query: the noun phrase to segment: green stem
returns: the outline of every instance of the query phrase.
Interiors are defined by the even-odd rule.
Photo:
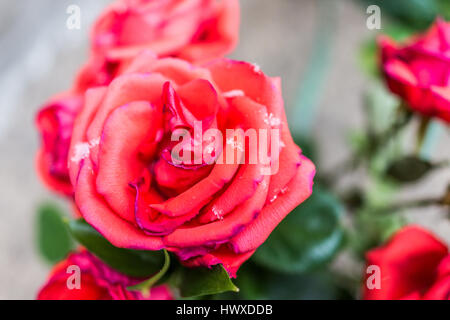
[[[375,209],[377,213],[387,213],[387,214],[402,210],[417,208],[422,208],[432,206],[446,206],[450,204],[446,203],[444,199],[440,198],[430,198],[428,199],[423,199],[407,201],[399,203],[389,206],[382,208]]]
[[[372,145],[368,151],[368,154],[370,158],[374,157],[380,150],[383,147],[401,131],[410,121],[412,117],[412,113],[404,106],[400,105],[398,109],[396,119],[394,123],[384,132],[377,136],[374,136],[372,140]],[[335,186],[338,180],[347,173],[358,168],[362,161],[362,157],[357,154],[352,154],[351,158],[335,167],[330,173],[323,175],[328,178],[326,180],[331,187]],[[373,134],[372,130],[369,130],[369,135]]]
[[[447,190],[445,196],[444,196],[442,201],[444,205],[446,205],[450,207],[450,183],[447,188]]]
[[[324,176],[326,182],[330,187],[334,187],[337,183],[341,177],[342,177],[346,174],[357,169],[360,163],[361,162],[359,158],[354,155],[352,155],[352,157],[343,162],[338,165],[328,173],[327,172]]]
[[[440,169],[450,167],[450,160],[443,160],[445,161],[438,162],[433,164],[433,169]]]
[[[412,113],[403,105],[401,104],[398,109],[396,119],[394,123],[383,133],[376,137],[375,138],[375,144],[372,150],[372,155],[377,154],[382,147],[383,147],[390,141],[399,134],[402,129],[409,123],[412,117]]]
[[[422,117],[420,123],[417,136],[416,149],[415,151],[416,155],[419,155],[423,147],[426,135],[428,131],[429,126],[431,122],[431,118],[429,117]]]
[[[167,251],[163,249],[165,259],[164,264],[161,270],[153,276],[148,279],[133,286],[128,287],[127,289],[131,291],[141,291],[142,295],[147,298],[150,297],[150,291],[154,284],[156,284],[166,273],[170,266],[170,257]]]
[[[437,121],[432,121],[428,127],[421,149],[420,154],[422,158],[426,159],[430,159],[434,149],[435,149],[439,142],[439,138],[440,136],[444,131],[444,125]]]

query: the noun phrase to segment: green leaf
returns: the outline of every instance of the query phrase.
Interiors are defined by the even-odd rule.
[[[302,155],[308,157],[311,161],[316,162],[317,160],[317,152],[316,144],[313,138],[311,137],[304,136],[300,135],[294,135],[293,137],[294,141],[302,150]]]
[[[359,282],[354,283],[348,279],[342,279],[340,275],[334,274],[331,270],[327,269],[305,274],[280,274],[256,265],[250,262],[245,264],[240,268],[236,282],[241,289],[239,293],[226,293],[215,296],[214,299],[253,300],[276,300],[280,299],[293,300],[334,300],[351,299],[353,293],[358,291],[353,289],[359,289]]]
[[[153,286],[165,275],[168,270],[170,266],[170,257],[167,251],[163,250],[165,259],[164,264],[159,272],[148,279],[144,281],[133,286],[128,287],[127,289],[133,291],[141,291],[142,295],[147,298],[150,297],[150,291]]]
[[[398,185],[387,179],[383,176],[377,175],[372,175],[371,177],[369,186],[366,188],[365,195],[367,202],[366,201],[367,208],[375,208],[386,205],[386,203],[390,203],[394,198],[395,194],[398,190]]]
[[[99,233],[82,219],[78,220],[73,220],[69,222],[69,228],[72,234],[77,241],[115,270],[134,277],[147,277],[156,273],[159,271],[165,260],[163,251],[152,251],[134,250],[119,248],[114,246],[110,243]]]
[[[339,287],[329,270],[327,272],[323,272],[303,274],[293,276],[291,275],[279,275],[277,274],[271,275],[267,281],[267,290],[264,299],[273,300],[346,300],[352,299],[351,295],[348,291],[341,287]]]
[[[449,19],[450,21],[450,2],[447,0],[438,0],[438,7],[439,7],[438,11],[443,18],[448,21]]]
[[[382,244],[396,232],[406,225],[407,221],[403,216],[393,212],[389,214],[378,214],[374,207],[368,207],[357,212],[357,218],[356,218],[354,231],[349,236],[349,246],[356,255],[358,257],[364,260],[367,251]]]
[[[397,182],[402,183],[408,183],[415,182],[423,177],[432,170],[433,166],[429,161],[421,159],[415,156],[406,156],[396,160],[389,165],[386,172],[387,176],[393,179]]]
[[[364,108],[367,124],[376,135],[385,132],[392,125],[396,118],[396,114],[398,111],[399,99],[388,90],[383,82],[379,81],[373,81],[364,94]]]
[[[179,269],[179,286],[181,297],[188,298],[200,296],[217,294],[229,291],[239,292],[239,288],[234,285],[227,272],[222,265],[214,265],[211,269],[203,267],[191,268],[187,268],[183,267]]]
[[[344,233],[340,225],[339,220],[342,210],[340,203],[332,196],[323,190],[316,188],[310,198],[291,212],[285,219],[273,232],[269,238],[256,252],[253,257],[254,261],[259,264],[281,272],[304,272],[324,265],[331,260],[340,248],[344,237]]]
[[[375,39],[371,39],[363,44],[360,49],[358,56],[358,60],[360,67],[367,75],[376,77],[380,76],[380,74],[377,61],[378,61],[377,56],[377,47]]]
[[[49,262],[53,264],[65,258],[66,256],[71,250],[73,246],[67,227],[63,220],[63,214],[59,208],[53,204],[47,203],[40,206],[38,210],[37,223],[37,234],[39,250],[42,256]]]

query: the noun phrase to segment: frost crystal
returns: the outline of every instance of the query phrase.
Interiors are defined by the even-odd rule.
[[[230,138],[226,140],[226,142],[227,144],[232,146],[233,149],[238,149],[240,151],[244,151],[244,148],[241,142],[235,141],[235,139],[234,138]]]
[[[275,117],[273,113],[269,113],[271,114],[266,114],[265,119],[264,117],[264,122],[272,127],[275,127],[280,125],[281,124],[281,120],[279,118]]]
[[[254,72],[256,73],[260,73],[261,71],[261,70],[260,66],[255,63],[252,63],[253,69]]]
[[[87,158],[89,156],[91,148],[98,146],[100,142],[100,137],[93,139],[88,142],[81,142],[75,145],[74,155],[71,157],[71,161],[75,162],[79,162],[83,159]]]
[[[218,209],[214,206],[213,205],[212,210],[213,214],[220,220],[221,220],[225,219],[223,217],[223,210]]]
[[[79,162],[83,159],[87,158],[89,156],[90,150],[89,143],[85,142],[83,143],[79,143],[75,145],[75,149],[73,157],[72,156],[71,161],[75,162]]]
[[[241,90],[238,89],[229,91],[223,93],[222,96],[226,98],[231,98],[240,96],[244,96],[244,92]]]

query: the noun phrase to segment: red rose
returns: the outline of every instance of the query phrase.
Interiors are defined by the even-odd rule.
[[[84,92],[91,87],[105,85],[109,84],[114,76],[120,72],[118,66],[107,66],[101,57],[93,56],[80,71],[75,80],[73,87],[69,90],[59,94],[52,98],[41,108],[36,117],[36,125],[41,136],[41,147],[37,154],[36,163],[37,171],[42,181],[51,189],[57,192],[70,196],[73,192],[69,177],[67,165],[67,158],[73,127],[74,121],[84,103]]]
[[[412,38],[404,45],[399,45],[390,39],[384,36],[380,38],[379,43],[381,49],[382,69],[390,90],[405,100],[410,108],[428,117],[437,117],[450,124],[450,23],[438,19],[427,33]]]
[[[81,69],[78,74],[71,89],[65,92],[59,94],[52,98],[41,108],[36,117],[36,124],[41,136],[41,147],[37,154],[36,163],[37,171],[42,181],[52,190],[68,196],[73,195],[73,189],[70,182],[67,164],[68,160],[67,156],[68,154],[74,121],[84,103],[84,95],[86,90],[90,88],[109,84],[114,77],[121,73],[121,70],[127,66],[127,61],[117,62],[105,62],[104,57],[97,55],[93,55]]]
[[[45,104],[36,118],[37,126],[41,136],[41,148],[38,153],[36,162],[39,175],[44,183],[52,190],[68,195],[73,193],[67,170],[67,155],[74,120],[83,105],[84,93],[89,88],[109,84],[114,77],[120,74],[134,56],[142,49],[151,49],[160,56],[177,56],[194,62],[198,62],[222,56],[232,50],[237,42],[239,29],[239,4],[237,0],[218,1],[214,0],[167,0],[163,1],[121,0],[108,7],[94,25],[91,33],[92,41],[92,55],[79,72],[72,89],[55,97]]]
[[[151,50],[161,57],[169,56],[178,57],[193,62],[205,61],[224,56],[234,48],[237,42],[239,30],[239,4],[237,0],[165,0],[159,1],[137,0],[119,0],[107,8],[96,22],[91,34],[93,51],[102,54],[109,60],[121,60],[134,57],[143,49]]]
[[[267,77],[256,66],[243,62],[219,59],[203,67],[196,67],[183,60],[168,58],[158,60],[152,54],[142,54],[129,67],[108,86],[89,90],[81,113],[75,123],[69,155],[70,176],[75,192],[75,201],[83,217],[113,244],[119,247],[154,250],[165,248],[176,253],[185,264],[193,266],[202,265],[207,266],[222,263],[232,276],[239,267],[267,238],[271,232],[284,217],[311,194],[315,166],[301,154],[301,150],[293,141],[287,125],[279,80]],[[198,123],[205,134],[213,130],[225,135],[226,129],[237,129],[279,133],[281,152],[271,144],[275,139],[270,138],[270,167],[278,171],[272,175],[267,174],[267,166],[261,161],[208,162],[204,153],[198,158],[194,152],[195,163],[180,162],[172,153],[181,145],[173,140],[173,135],[183,131],[194,134],[194,139],[188,138],[182,146],[180,156],[190,155],[198,146],[208,151],[210,156],[230,155],[232,160],[253,157],[257,152],[249,152],[250,143],[241,144],[233,138],[219,143],[223,153],[200,140],[196,140]],[[182,134],[183,141],[188,135]]]
[[[369,289],[366,285],[364,291],[364,299],[371,300],[418,299],[446,300],[450,298],[450,257],[447,246],[428,232],[419,227],[411,226],[403,229],[393,236],[392,238],[386,245],[372,250],[367,253],[367,266],[378,266],[380,271],[380,288]]]
[[[36,119],[36,123],[41,135],[41,148],[38,152],[36,160],[37,171],[43,182],[53,190],[68,195],[72,194],[72,186],[68,178],[67,158],[72,132],[74,120],[82,104],[83,97],[78,94],[74,94],[70,92],[65,92],[51,99],[38,113]]]
[[[144,280],[131,278],[119,273],[108,266],[88,252],[84,251],[78,253],[70,254],[68,258],[55,266],[52,271],[46,284],[40,290],[36,299],[43,300],[134,300],[147,299],[139,292],[133,291],[129,291],[125,288],[136,284]],[[169,300],[173,299],[172,295],[168,288],[162,285],[151,289],[150,296],[150,300]],[[78,281],[74,278],[79,276],[79,283]]]

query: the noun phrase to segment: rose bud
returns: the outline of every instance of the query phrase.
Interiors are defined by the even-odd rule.
[[[37,300],[143,300],[147,299],[154,300],[169,300],[173,299],[172,295],[167,286],[163,285],[157,286],[151,289],[149,297],[144,297],[140,292],[127,290],[128,287],[136,284],[146,279],[139,279],[131,278],[112,269],[87,251],[70,254],[67,259],[57,264],[53,269],[50,274],[46,284],[41,288],[37,296]]]
[[[218,59],[202,67],[174,58],[158,59],[150,53],[143,53],[119,76],[108,86],[88,90],[82,112],[75,122],[69,154],[69,171],[74,190],[76,204],[85,220],[116,246],[134,249],[155,250],[166,249],[177,254],[186,266],[210,266],[221,263],[233,277],[238,269],[266,239],[283,218],[311,194],[315,168],[293,141],[287,123],[281,93],[280,79],[265,76],[258,67],[249,63],[224,59]]]
[[[376,266],[380,269],[378,274],[366,274],[367,281],[379,281],[379,287],[368,288],[367,284],[364,288],[363,298],[367,300],[395,300],[400,299],[417,300],[421,299],[428,300],[450,300],[450,257],[447,246],[429,232],[417,226],[408,226],[397,232],[387,244],[381,247],[373,249],[366,254],[367,260],[367,266]],[[379,277],[379,279],[372,278]]]
[[[381,50],[381,68],[390,90],[404,100],[411,109],[427,117],[435,117],[450,123],[450,44],[450,23],[437,19],[434,25],[424,34],[413,37],[401,45],[385,36],[379,37],[379,46]]]

